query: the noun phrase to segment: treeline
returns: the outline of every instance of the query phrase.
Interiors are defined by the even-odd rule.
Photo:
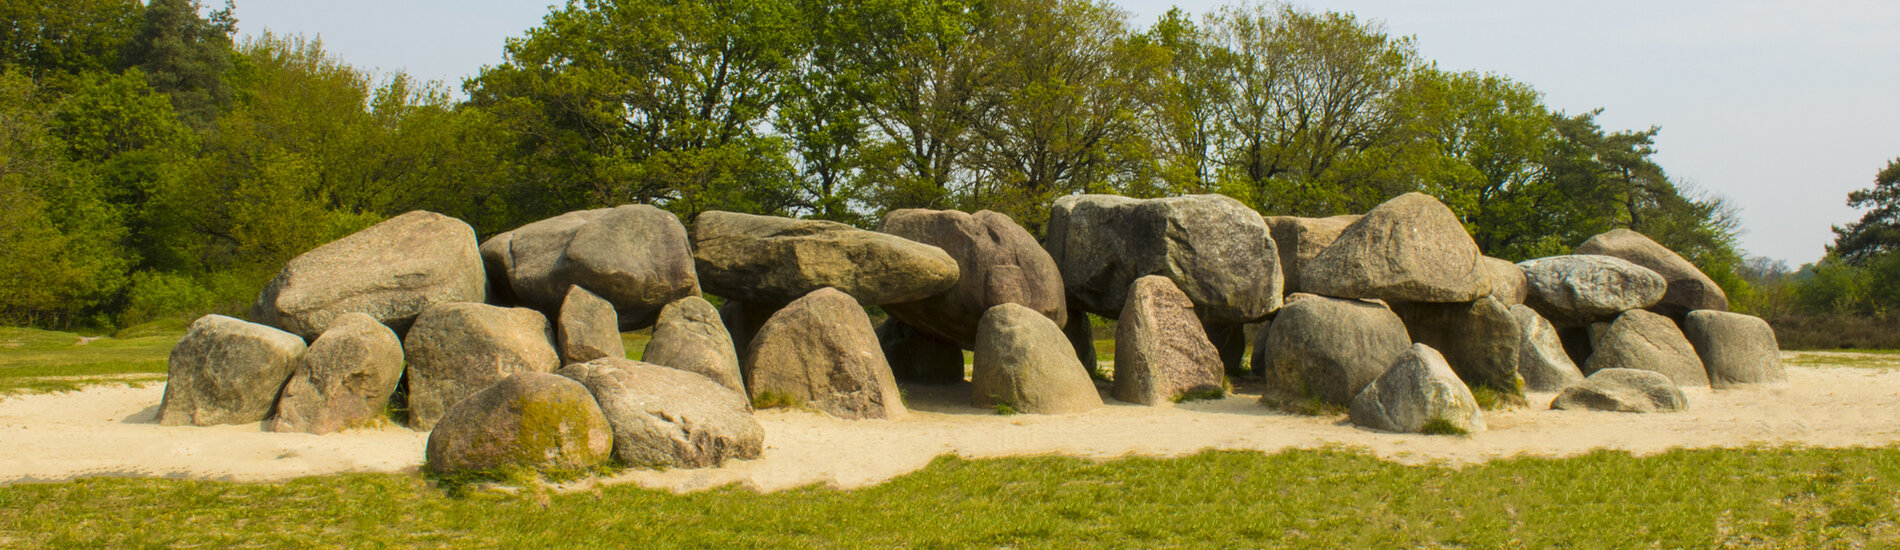
[[[1677,184],[1653,161],[1655,129],[1606,131],[1590,113],[1556,112],[1529,86],[1496,74],[1444,71],[1420,55],[1413,41],[1349,14],[1246,3],[1195,16],[1177,10],[1142,28],[1111,3],[1080,0],[576,0],[551,12],[540,27],[507,42],[502,60],[461,83],[467,99],[401,74],[378,78],[325,52],[316,41],[267,34],[239,41],[232,5],[209,10],[194,0],[0,0],[10,25],[0,28],[0,293],[0,322],[112,327],[203,311],[240,311],[289,257],[396,213],[422,208],[466,219],[484,236],[565,211],[634,202],[653,203],[683,217],[715,209],[830,219],[869,227],[891,208],[997,209],[1039,234],[1055,197],[1080,192],[1151,196],[1214,192],[1234,197],[1268,215],[1319,216],[1362,212],[1403,191],[1430,192],[1459,214],[1487,254],[1514,260],[1563,253],[1595,233],[1627,226],[1681,252],[1726,287],[1738,304],[1753,298],[1735,242],[1736,218],[1722,199]]]

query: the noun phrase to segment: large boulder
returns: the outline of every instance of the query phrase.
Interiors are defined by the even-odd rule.
[[[1561,410],[1591,410],[1641,413],[1682,411],[1688,408],[1687,399],[1683,392],[1663,374],[1651,371],[1619,368],[1611,368],[1595,372],[1583,381],[1567,388],[1551,403],[1551,408]]]
[[[1349,226],[1361,219],[1363,215],[1342,215],[1323,218],[1310,218],[1287,216],[1269,216],[1264,218],[1279,255],[1280,269],[1284,276],[1284,294],[1306,291],[1301,283],[1299,276],[1304,265],[1333,243]]]
[[[700,296],[689,296],[667,305],[660,314],[651,338],[645,348],[642,360],[648,363],[700,374],[726,387],[739,392],[745,392],[738,352],[717,309]]]
[[[1437,199],[1421,193],[1407,193],[1379,205],[1345,230],[1332,244],[1303,266],[1300,280],[1305,292],[1340,298],[1364,298],[1394,301],[1437,302],[1470,302],[1490,292],[1488,271],[1483,266],[1478,248],[1457,217]]]
[[[859,303],[837,289],[821,288],[789,304],[768,319],[750,343],[744,355],[745,378],[750,396],[755,400],[770,400],[781,396],[844,419],[896,418],[906,414],[893,374],[881,350],[874,329]]]
[[[876,328],[881,348],[891,367],[896,380],[903,382],[911,382],[929,384],[947,384],[965,381],[965,367],[963,349],[957,344],[922,332],[896,319],[888,319]]]
[[[1506,305],[1488,295],[1470,303],[1391,302],[1390,307],[1404,323],[1412,342],[1429,346],[1435,350],[1442,350],[1442,356],[1463,381],[1475,389],[1488,389],[1502,404],[1522,406],[1524,383],[1518,372],[1518,363],[1523,336],[1522,330]]]
[[[1613,256],[1654,271],[1667,281],[1667,289],[1664,295],[1651,309],[1677,319],[1682,319],[1689,311],[1698,310],[1727,311],[1729,307],[1727,295],[1714,281],[1683,257],[1636,231],[1619,228],[1592,237],[1577,247],[1574,254]]]
[[[1558,327],[1578,327],[1613,319],[1624,311],[1643,308],[1655,304],[1663,295],[1666,285],[1662,277],[1651,270],[1614,257],[1595,255],[1572,255],[1541,258],[1518,263],[1527,277],[1528,294],[1524,303]]]
[[[973,214],[952,210],[899,209],[886,215],[878,231],[940,248],[956,261],[961,273],[954,287],[918,301],[886,304],[882,309],[909,326],[967,348],[973,348],[977,323],[992,306],[1011,302],[1026,306],[1063,325],[1067,317],[1062,279],[1053,260],[1032,235],[1006,215],[986,210]]]
[[[326,331],[305,350],[298,362],[296,371],[284,389],[268,426],[271,431],[325,434],[352,427],[371,425],[381,419],[400,381],[403,370],[403,351],[400,340],[393,331],[366,314],[354,313],[337,318]]]
[[[1486,256],[1480,260],[1487,274],[1490,286],[1490,295],[1507,306],[1511,306],[1524,303],[1528,295],[1528,280],[1523,270],[1514,263],[1502,259]]]
[[[167,381],[157,416],[161,425],[196,425],[241,424],[262,421],[269,415],[281,391],[295,371],[299,357],[305,350],[305,342],[295,335],[267,326],[220,315],[207,315],[192,323],[186,335],[170,352]]]
[[[613,433],[597,402],[586,386],[570,378],[547,373],[527,372],[514,374],[459,401],[449,408],[429,435],[425,452],[427,469],[438,474],[486,472],[515,467],[554,472],[590,469],[606,462],[612,449]]]
[[[1519,347],[1518,372],[1524,381],[1527,389],[1546,392],[1557,391],[1582,381],[1584,377],[1576,364],[1566,351],[1556,328],[1535,311],[1524,305],[1512,305],[1509,311],[1517,323],[1523,336]]]
[[[675,215],[648,205],[625,205],[617,207],[573,212],[531,223],[495,236],[481,245],[481,255],[499,292],[507,293],[521,304],[552,315],[558,311],[571,286],[581,286],[614,304],[622,331],[650,326],[664,304],[701,293],[685,228]]]
[[[1224,369],[1218,352],[1206,336],[1206,331],[1195,315],[1193,303],[1167,277],[1147,276],[1136,280],[1129,294],[1117,326],[1112,394],[1116,400],[1145,405],[1164,405],[1187,393],[1219,393],[1224,391]]]
[[[556,324],[558,350],[563,364],[582,363],[605,357],[626,357],[625,345],[620,335],[618,318],[614,306],[607,301],[579,286],[572,286],[562,302]]]
[[[862,230],[835,222],[710,211],[698,215],[694,229],[694,260],[707,292],[731,299],[771,304],[785,304],[822,288],[833,288],[864,304],[877,305],[919,301],[949,290],[958,283],[959,264],[942,249],[892,235]]]
[[[511,375],[522,372],[548,373],[559,367],[559,359],[553,345],[551,331],[545,317],[537,311],[525,308],[506,308],[474,303],[452,303],[435,306],[424,312],[404,339],[410,427],[420,431],[431,429],[452,404]]]
[[[1106,195],[1068,195],[1055,200],[1044,245],[1060,269],[1071,307],[1110,317],[1119,316],[1134,280],[1151,274],[1169,277],[1193,302],[1203,321],[1242,324],[1260,319],[1280,308],[1283,282],[1276,246],[1261,215],[1236,200],[1220,195],[1198,195],[1142,200]]]
[[[1296,295],[1274,318],[1263,347],[1256,347],[1255,354],[1264,354],[1265,379],[1269,390],[1263,401],[1317,399],[1330,405],[1347,406],[1356,395],[1395,362],[1411,345],[1405,326],[1398,316],[1385,306],[1373,302],[1306,295]]]
[[[699,468],[720,466],[728,460],[759,458],[763,448],[764,430],[751,413],[750,403],[744,394],[698,374],[622,358],[605,358],[592,362],[564,367],[557,373],[583,383],[596,399],[612,431],[613,456],[624,464],[651,467]]]
[[[1103,403],[1090,377],[1071,349],[1060,327],[1039,312],[1017,304],[1008,303],[994,307],[980,319],[973,364],[972,385],[972,405],[978,407],[989,407],[1001,402],[1018,412],[1036,414],[1064,414],[1081,412],[1101,407]]]
[[[1590,375],[1605,369],[1620,368],[1655,371],[1667,375],[1677,386],[1707,386],[1711,383],[1708,374],[1694,348],[1671,319],[1645,310],[1632,310],[1624,313],[1603,329],[1600,335],[1592,338],[1592,351],[1582,370]]]
[[[1776,335],[1770,325],[1760,318],[1743,314],[1709,310],[1699,310],[1687,313],[1683,326],[1684,335],[1694,348],[1705,367],[1712,387],[1720,389],[1757,384],[1774,384],[1787,382],[1786,374],[1781,363]]]
[[[1486,430],[1486,426],[1478,405],[1470,391],[1439,353],[1425,344],[1414,344],[1372,383],[1366,386],[1350,403],[1349,420],[1355,425],[1383,431],[1403,433],[1419,433],[1431,430],[1467,434]]]
[[[293,258],[259,295],[250,318],[312,340],[320,335],[336,318],[349,313],[366,313],[398,332],[406,331],[418,314],[436,304],[452,302],[480,302],[486,299],[488,285],[472,227],[459,220],[427,211],[412,211],[389,219]]]

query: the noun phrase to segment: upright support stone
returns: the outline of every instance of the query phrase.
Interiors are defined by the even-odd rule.
[[[1117,326],[1115,374],[1112,394],[1117,400],[1146,405],[1162,405],[1188,394],[1221,394],[1225,391],[1224,372],[1218,352],[1206,337],[1207,333],[1194,313],[1194,304],[1167,277],[1147,276],[1136,280],[1130,292]]]

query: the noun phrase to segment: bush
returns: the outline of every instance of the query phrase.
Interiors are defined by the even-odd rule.
[[[1782,349],[1799,350],[1864,349],[1900,349],[1900,326],[1896,326],[1895,320],[1882,315],[1860,315],[1848,313],[1828,314],[1791,314],[1766,319],[1775,332],[1778,343]]]

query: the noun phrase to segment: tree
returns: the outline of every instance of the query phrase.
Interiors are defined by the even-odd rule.
[[[970,149],[974,122],[985,116],[988,109],[981,89],[992,81],[989,53],[975,37],[986,17],[981,5],[953,0],[892,0],[891,19],[879,26],[887,30],[864,43],[856,54],[865,70],[867,96],[864,105],[873,134],[862,155],[864,184],[882,210],[905,208],[953,208],[967,181],[966,157]]]
[[[112,70],[119,66],[118,58],[125,42],[138,27],[142,7],[137,0],[2,0],[0,4],[0,20],[8,23],[0,26],[0,71],[17,70],[35,79],[60,74],[76,75],[80,73]]]
[[[1831,255],[1851,264],[1861,264],[1900,249],[1900,158],[1895,158],[1876,174],[1873,187],[1850,192],[1847,204],[1855,208],[1873,208],[1857,222],[1833,227],[1837,241],[1827,249]]]
[[[1183,10],[1176,8],[1166,13],[1143,35],[1135,37],[1135,47],[1148,46],[1159,50],[1165,61],[1148,84],[1144,99],[1144,116],[1139,117],[1143,132],[1151,137],[1155,179],[1160,180],[1158,188],[1124,190],[1135,197],[1214,192],[1218,166],[1217,147],[1229,138],[1229,129],[1220,123],[1218,108],[1233,100],[1233,84],[1223,76],[1225,56],[1204,27],[1195,25]]]
[[[141,69],[156,90],[169,94],[176,110],[189,126],[204,129],[231,100],[231,93],[224,81],[225,74],[232,66],[233,44],[232,37],[237,28],[229,0],[223,8],[201,16],[203,7],[199,0],[152,0],[143,13],[143,21],[136,34],[127,41],[120,56],[121,67]]]

